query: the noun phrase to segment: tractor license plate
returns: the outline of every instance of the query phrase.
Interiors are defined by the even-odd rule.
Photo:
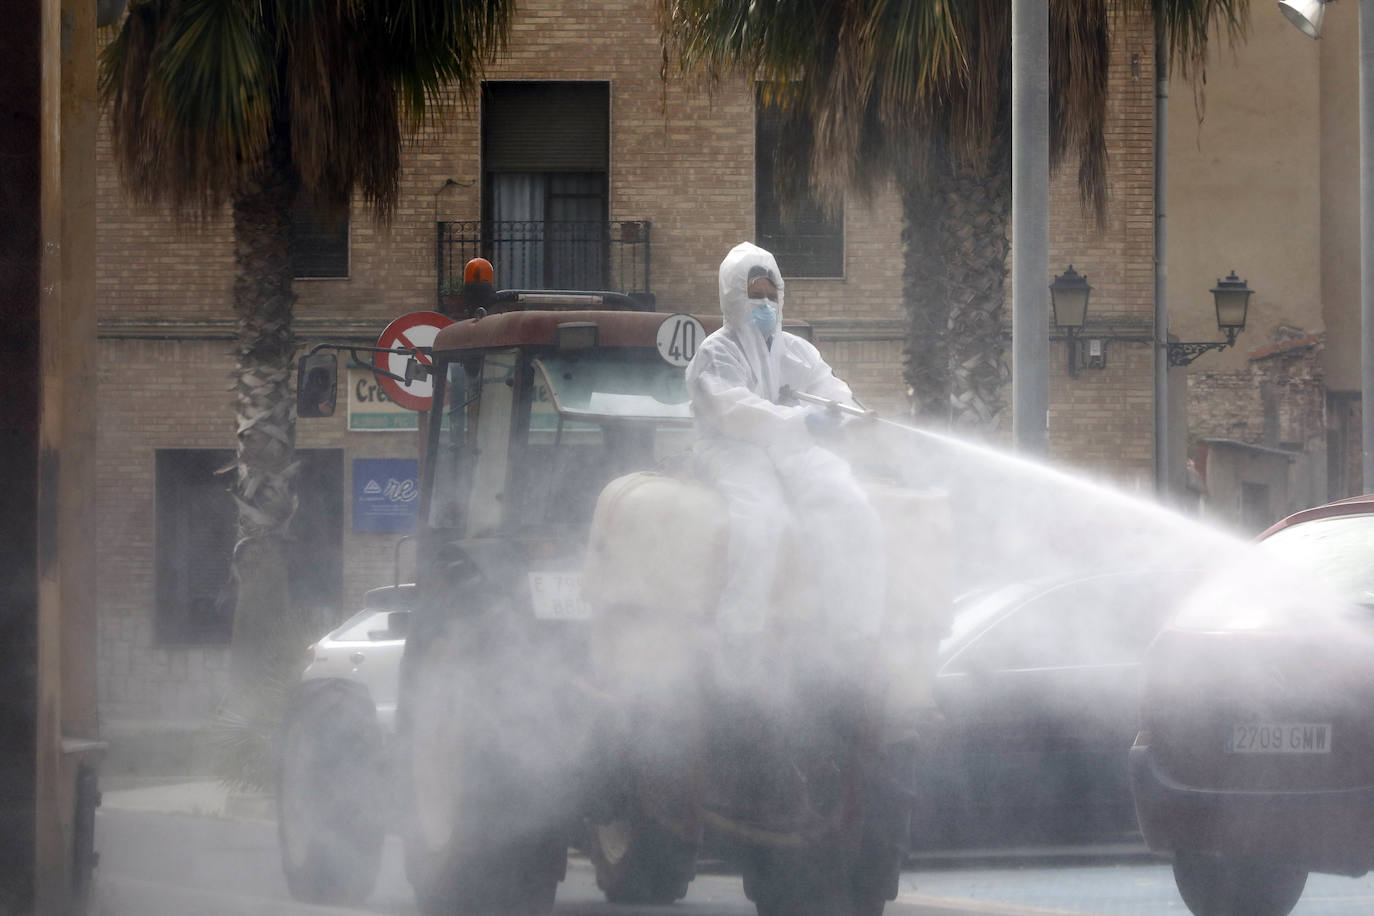
[[[536,618],[544,620],[583,620],[591,618],[591,609],[581,596],[581,574],[574,572],[529,572],[529,582],[531,597]]]
[[[1329,754],[1331,750],[1331,725],[1327,723],[1246,723],[1233,725],[1225,750],[1231,753],[1260,754]]]

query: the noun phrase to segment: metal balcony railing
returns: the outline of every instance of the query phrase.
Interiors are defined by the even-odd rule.
[[[464,265],[473,257],[486,257],[494,266],[497,288],[511,289],[607,290],[621,292],[650,292],[650,222],[646,221],[468,221],[440,222],[437,226],[437,294],[456,290],[461,284]]]

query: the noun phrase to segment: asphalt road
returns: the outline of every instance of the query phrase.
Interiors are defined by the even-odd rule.
[[[211,816],[108,810],[97,815],[97,847],[101,854],[96,883],[96,913],[100,916],[181,916],[192,913],[210,916],[367,913],[412,914],[417,912],[403,870],[399,841],[389,837],[376,890],[364,906],[352,910],[302,905],[291,900],[279,867],[275,825],[268,821]],[[641,916],[670,913],[680,916],[753,916],[755,910],[744,896],[738,875],[706,865],[683,901],[668,907],[611,906],[597,890],[591,865],[575,854],[570,860],[567,878],[559,887],[555,912],[561,916]],[[972,901],[953,894],[936,898],[922,890],[920,877],[912,873],[904,877],[902,895],[885,911],[892,916],[1019,916],[1041,912],[992,901]]]
[[[403,872],[399,842],[389,838],[376,891],[363,907],[350,909],[309,906],[291,901],[279,867],[275,824],[264,820],[123,810],[102,810],[97,817],[97,847],[100,853],[94,912],[100,916],[240,916],[323,916],[364,913],[413,914],[417,912]],[[1112,849],[1100,855],[988,859],[954,857],[905,872],[899,899],[887,907],[886,916],[1152,916],[1188,913],[1176,894],[1168,865]],[[668,907],[610,906],[600,897],[589,863],[575,855],[557,897],[557,916],[754,916],[736,875],[706,866],[683,901]],[[1374,877],[1356,879],[1314,875],[1293,916],[1349,916],[1374,912]]]

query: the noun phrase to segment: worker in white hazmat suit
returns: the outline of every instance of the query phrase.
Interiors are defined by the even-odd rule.
[[[781,540],[793,525],[807,566],[816,570],[825,620],[838,636],[877,637],[882,621],[884,598],[884,546],[880,520],[856,481],[848,462],[816,442],[844,422],[837,413],[821,407],[779,403],[786,388],[854,404],[851,388],[835,376],[812,343],[781,329],[785,285],[773,255],[755,245],[741,242],[726,255],[719,268],[719,298],[725,324],[703,341],[685,372],[699,434],[694,456],[699,470],[727,499],[730,525],[727,577],[716,619],[723,638],[744,637],[764,630]]]

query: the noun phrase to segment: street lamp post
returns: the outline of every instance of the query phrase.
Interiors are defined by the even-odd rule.
[[[1245,327],[1251,290],[1245,280],[1239,278],[1233,270],[1210,291],[1213,297],[1218,327],[1227,337],[1222,341],[1167,341],[1164,352],[1169,366],[1186,366],[1205,353],[1233,346],[1238,335]],[[1082,362],[1080,355],[1080,339],[1087,328],[1087,309],[1091,288],[1085,276],[1078,274],[1071,265],[1066,272],[1055,277],[1049,287],[1054,325],[1063,333],[1068,343],[1068,368],[1070,377],[1078,377]],[[1088,336],[1098,351],[1089,361],[1095,368],[1104,368],[1106,363],[1105,351],[1101,347],[1103,342],[1111,340],[1130,342],[1155,342],[1155,338],[1119,332],[1108,326],[1094,325]]]
[[[1362,486],[1365,493],[1374,488],[1374,249],[1374,164],[1370,163],[1374,150],[1374,9],[1370,9],[1374,0],[1359,0],[1358,25],[1360,72],[1359,80],[1360,160],[1361,368]],[[1280,0],[1279,6],[1284,15],[1309,37],[1319,39],[1326,0]]]
[[[1055,277],[1049,288],[1053,322],[1055,326],[1063,329],[1068,339],[1068,369],[1071,377],[1077,377],[1079,368],[1078,347],[1078,335],[1084,326],[1091,287],[1085,276],[1079,275],[1070,264],[1066,272]]]
[[[1012,204],[1013,440],[1018,452],[1042,458],[1048,453],[1048,413],[1049,401],[1047,324],[1049,267],[1049,115],[1048,12],[1045,0],[1012,0],[1012,155]]]
[[[1199,356],[1211,350],[1220,350],[1234,345],[1238,333],[1245,328],[1248,309],[1248,302],[1252,292],[1245,280],[1239,278],[1233,270],[1224,280],[1219,280],[1217,286],[1211,290],[1214,300],[1218,328],[1226,334],[1226,340],[1214,342],[1167,342],[1168,365],[1173,366],[1185,366],[1191,363]]]

